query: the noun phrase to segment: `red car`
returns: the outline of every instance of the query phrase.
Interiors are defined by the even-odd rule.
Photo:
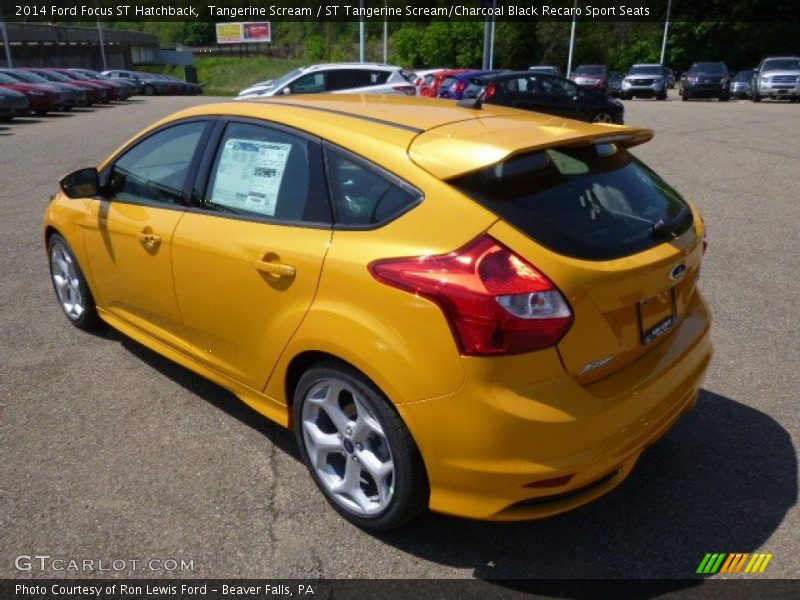
[[[51,111],[57,111],[60,107],[61,93],[50,86],[42,84],[26,83],[21,82],[5,74],[0,73],[0,86],[22,93],[27,96],[29,103],[29,109],[34,112],[41,115]]]
[[[571,78],[577,85],[594,91],[607,92],[609,85],[609,71],[607,65],[580,65],[575,70]]]
[[[101,87],[105,89],[107,93],[107,101],[112,101],[119,100],[119,86],[111,82],[91,78],[73,72],[68,69],[62,68],[51,68],[50,70],[60,74],[68,78],[71,84],[78,82],[90,83]]]
[[[68,83],[86,90],[91,104],[95,103],[108,102],[108,91],[103,87],[87,81],[82,81],[74,80],[66,76],[51,69],[41,68],[26,68],[25,70],[35,73],[51,81],[55,81],[64,83]]]
[[[433,80],[428,83],[424,82],[420,84],[419,91],[420,96],[437,98],[439,93],[439,90],[442,86],[443,82],[456,75],[470,71],[470,69],[460,68],[462,69],[450,69],[441,71],[435,74]]]

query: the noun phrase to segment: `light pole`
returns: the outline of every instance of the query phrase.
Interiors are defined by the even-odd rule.
[[[495,32],[496,18],[494,13],[496,9],[497,0],[493,0],[492,4],[493,12],[491,19],[491,26],[489,56],[489,63],[488,67],[490,70],[493,69],[494,56]]]
[[[0,34],[2,34],[3,42],[5,51],[7,68],[13,68],[10,43],[9,42],[3,13],[2,6],[0,6]]]
[[[388,0],[386,0],[385,5],[386,10],[387,8],[387,14],[384,18],[383,31],[383,62],[385,65],[388,61]]]
[[[571,76],[573,57],[577,15],[577,8],[578,0],[575,0],[574,8],[576,9],[573,13],[573,18],[571,26],[571,30],[569,48],[567,71],[566,77],[569,78]]]
[[[665,22],[663,38],[661,52],[660,62],[663,66],[665,62],[665,57],[667,40],[670,21],[671,4],[671,0],[668,0],[667,14]]]
[[[108,66],[106,54],[104,46],[104,35],[99,21],[97,21],[97,26],[99,41],[103,71],[108,70]]]
[[[365,60],[365,22],[363,17],[364,1],[360,0],[361,15],[359,22],[359,62],[364,64]]]

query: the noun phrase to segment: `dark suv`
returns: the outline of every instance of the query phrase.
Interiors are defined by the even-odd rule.
[[[686,74],[681,84],[680,92],[684,101],[694,98],[717,98],[721,101],[728,101],[730,97],[730,72],[725,62],[699,62],[693,64]]]

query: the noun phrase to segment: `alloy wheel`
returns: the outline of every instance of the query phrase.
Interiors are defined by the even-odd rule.
[[[79,275],[72,257],[61,243],[53,243],[50,252],[50,259],[51,275],[58,298],[65,313],[70,320],[77,320],[82,316],[85,310],[84,298],[81,292],[81,287]]]
[[[309,460],[323,489],[338,505],[357,516],[375,516],[386,510],[394,494],[394,465],[388,441],[382,426],[366,401],[355,388],[343,381],[335,379],[325,379],[313,386],[307,393],[302,405],[302,437]]]

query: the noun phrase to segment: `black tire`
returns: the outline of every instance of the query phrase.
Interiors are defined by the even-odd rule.
[[[728,95],[722,95],[718,97],[718,100],[721,102],[726,102],[730,100],[730,96]]]
[[[684,91],[684,92],[681,97],[682,97],[682,101],[688,101],[690,98],[689,94]]]
[[[50,273],[55,293],[64,314],[73,325],[83,330],[92,330],[100,326],[102,322],[98,315],[93,297],[86,281],[85,277],[75,256],[65,239],[60,234],[52,234],[48,241],[48,255],[50,266]],[[54,271],[53,253],[56,248],[60,249],[71,262],[74,269],[75,278],[78,283],[77,287],[82,301],[83,311],[78,315],[69,313],[62,302],[59,292]]]
[[[762,98],[759,94],[755,93],[753,93],[751,97],[751,101],[755,103],[761,102]]]
[[[293,414],[295,434],[301,456],[316,484],[331,506],[348,521],[362,529],[376,533],[383,533],[400,527],[427,509],[429,498],[429,485],[422,457],[410,433],[394,407],[377,386],[357,370],[344,363],[331,360],[316,363],[301,376],[295,389],[293,401]],[[367,405],[383,431],[393,465],[391,498],[381,512],[367,516],[358,514],[342,505],[323,484],[309,456],[303,418],[303,408],[313,390],[330,381],[342,384],[346,387],[355,391],[360,401]],[[350,455],[343,451],[343,460],[346,464],[349,458],[355,459],[356,450],[350,442]],[[340,392],[337,403],[348,402],[346,392],[343,400]],[[359,485],[369,485],[365,478]],[[343,439],[343,448],[347,448]]]
[[[153,85],[148,84],[146,85],[145,85],[143,89],[144,95],[149,96],[151,96],[156,95],[156,91]]]
[[[667,99],[668,96],[666,91],[662,94],[660,94],[656,95],[656,99],[660,101],[668,100]]]

